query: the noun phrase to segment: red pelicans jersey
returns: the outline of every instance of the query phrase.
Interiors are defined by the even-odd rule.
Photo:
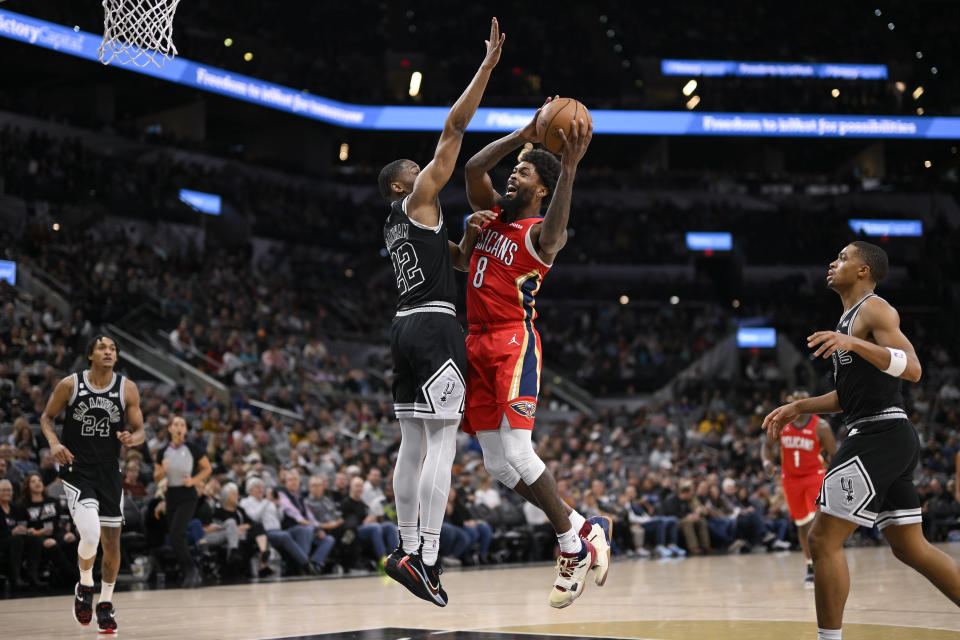
[[[541,261],[530,238],[531,227],[543,221],[540,216],[507,223],[496,220],[487,223],[481,230],[471,258],[467,291],[467,318],[470,325],[488,326],[506,323],[522,323],[536,318],[535,297],[550,266]]]
[[[822,460],[820,456],[821,446],[817,432],[818,416],[813,415],[804,427],[798,428],[791,423],[784,428],[780,437],[782,474],[784,478],[813,475],[824,473]]]

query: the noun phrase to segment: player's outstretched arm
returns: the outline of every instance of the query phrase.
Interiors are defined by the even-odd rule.
[[[436,202],[437,196],[452,175],[461,146],[464,133],[478,107],[492,70],[499,60],[506,35],[500,33],[497,18],[492,19],[490,31],[490,39],[486,41],[486,55],[483,62],[468,86],[452,107],[448,115],[433,158],[421,171],[417,178],[412,192],[407,203],[407,215],[416,222],[433,227],[439,222],[439,212]]]
[[[774,438],[779,438],[785,425],[796,420],[799,415],[806,414],[838,413],[842,411],[836,390],[826,394],[810,398],[805,398],[779,407],[767,415],[760,428],[773,434]]]
[[[584,155],[592,139],[593,127],[592,122],[588,124],[581,119],[572,125],[569,138],[561,128],[558,132],[562,139],[561,171],[543,222],[533,227],[531,231],[531,240],[545,263],[552,264],[554,258],[566,243],[568,222],[572,195],[572,188],[578,164]]]
[[[68,376],[58,383],[50,397],[41,417],[41,429],[50,447],[50,453],[59,464],[70,464],[73,460],[73,454],[61,443],[56,433],[54,421],[56,417],[66,406],[73,393],[73,376]]]
[[[464,272],[469,271],[470,260],[475,247],[479,232],[483,225],[496,218],[497,214],[492,211],[485,210],[476,212],[467,218],[464,234],[459,244],[448,241],[451,254],[451,261],[454,268]]]
[[[536,123],[543,108],[557,97],[546,99],[543,106],[537,110],[531,121],[523,127],[487,145],[467,162],[465,170],[467,198],[472,210],[493,209],[501,195],[494,189],[489,173],[504,157],[524,144],[541,142],[537,132]]]
[[[129,380],[125,380],[125,384],[123,389],[128,429],[124,431],[117,432],[117,436],[125,446],[130,447],[138,446],[144,442],[145,436],[145,432],[143,428],[143,418],[141,409],[139,392],[135,383]]]
[[[876,343],[852,336],[831,331],[819,331],[808,337],[808,348],[818,347],[813,355],[828,358],[836,351],[843,350],[855,352],[880,370],[912,382],[918,382],[922,374],[922,369],[913,346],[900,329],[899,315],[893,307],[881,299],[871,298],[863,304],[858,315],[856,330],[866,335],[872,335]]]

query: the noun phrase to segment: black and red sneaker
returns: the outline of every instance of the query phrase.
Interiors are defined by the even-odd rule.
[[[96,612],[99,630],[99,634],[117,634],[117,625],[115,617],[115,611],[111,602],[99,602],[96,608]]]
[[[89,625],[92,619],[93,611],[93,607],[92,603],[94,590],[94,586],[84,586],[78,582],[75,587],[75,597],[73,615],[76,621],[82,625]]]
[[[439,558],[433,566],[427,565],[422,561],[420,554],[414,553],[405,556],[398,564],[398,568],[405,574],[406,583],[404,583],[411,592],[418,597],[441,607],[445,607],[448,601],[447,595],[440,582],[440,576],[443,572]]]

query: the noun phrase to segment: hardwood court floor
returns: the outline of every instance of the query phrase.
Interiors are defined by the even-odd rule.
[[[555,611],[546,604],[553,568],[544,566],[478,571],[448,571],[443,580],[452,602],[443,609],[418,600],[385,577],[376,577],[266,583],[180,590],[118,592],[114,597],[120,633],[125,638],[258,639],[299,637],[368,640],[393,640],[425,638],[485,640],[561,636],[675,640],[702,639],[773,640],[815,639],[816,631],[812,590],[802,585],[802,562],[798,553],[724,556],[678,560],[614,562],[607,584],[601,589],[590,583],[583,596],[569,608]],[[844,640],[935,640],[960,638],[960,610],[915,573],[894,559],[886,547],[848,550],[853,584],[846,611]],[[50,638],[94,638],[95,624],[82,629],[71,617],[72,596],[54,596],[0,601],[0,637],[5,639]],[[960,543],[942,547],[955,558],[960,557]]]

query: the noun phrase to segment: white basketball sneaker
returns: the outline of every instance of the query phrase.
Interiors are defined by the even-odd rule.
[[[583,544],[586,548],[586,553],[582,559],[578,560],[578,554],[567,554],[561,553],[557,561],[558,575],[549,598],[550,605],[555,608],[563,608],[568,606],[581,595],[584,589],[587,575],[597,560],[597,551],[590,542],[583,540]]]

